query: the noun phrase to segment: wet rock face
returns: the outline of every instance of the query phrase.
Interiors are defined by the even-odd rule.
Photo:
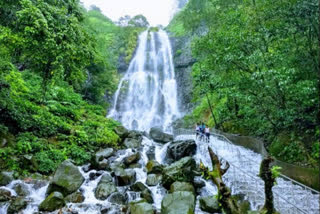
[[[141,192],[141,198],[144,198],[147,202],[152,203],[154,202],[153,199],[151,190],[144,184],[143,183],[139,181],[140,182],[137,182],[130,187],[130,189],[137,192]]]
[[[197,148],[196,144],[194,140],[179,140],[181,141],[176,141],[172,143],[168,146],[167,155],[168,158],[174,161],[180,160],[182,158],[188,156],[193,156],[196,152],[196,148]]]
[[[195,197],[193,193],[186,191],[178,191],[171,194],[167,194],[163,199],[161,205],[161,214],[189,214],[194,213],[195,205]]]
[[[113,193],[109,196],[108,201],[111,203],[121,205],[125,205],[127,203],[127,199],[126,195],[123,194],[118,192],[114,192],[116,193]]]
[[[65,196],[71,194],[79,189],[85,179],[84,178],[77,167],[69,160],[65,160],[67,161],[62,162],[58,168],[57,169],[50,183],[46,193],[48,195],[56,191],[60,192]]]
[[[14,180],[13,176],[13,172],[0,172],[0,186],[5,186],[9,184],[10,182]]]
[[[173,141],[173,135],[168,134],[163,132],[161,128],[157,127],[153,127],[152,129],[151,127],[149,134],[152,140],[156,141],[154,142],[163,143],[167,143]]]
[[[22,196],[26,196],[30,194],[28,193],[30,193],[26,184],[22,183],[17,183],[19,184],[16,184],[13,188],[17,194],[17,195]]]
[[[0,188],[0,202],[10,201],[8,200],[10,200],[12,196],[10,191],[5,189]]]
[[[218,197],[212,196],[205,196],[207,197],[202,197],[199,199],[200,205],[200,209],[203,211],[211,213],[216,213],[221,211],[219,205],[217,198]]]
[[[185,157],[164,168],[162,175],[163,175],[162,181],[162,185],[166,188],[169,189],[172,183],[176,181],[184,182],[188,182],[192,183],[194,179],[195,175],[194,169],[196,168],[196,163],[194,159],[190,157]]]
[[[47,211],[51,212],[56,210],[65,206],[65,203],[63,195],[59,192],[52,192],[39,206],[39,210],[42,211]]]

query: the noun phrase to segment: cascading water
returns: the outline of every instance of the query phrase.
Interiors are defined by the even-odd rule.
[[[159,32],[144,31],[139,37],[139,44],[135,55],[133,58],[125,75],[121,80],[114,98],[114,104],[108,116],[120,121],[123,125],[129,129],[142,130],[147,130],[155,126],[161,127],[163,130],[170,131],[170,125],[174,119],[179,116],[177,100],[177,91],[170,42],[167,33],[160,29]]]
[[[143,32],[139,38],[139,46],[127,72],[120,82],[115,98],[113,107],[108,116],[116,119],[123,123],[128,129],[133,129],[144,131],[154,126],[158,126],[165,130],[170,132],[170,125],[175,118],[179,116],[177,102],[176,83],[174,77],[170,44],[167,34],[161,30],[157,32]],[[209,143],[196,140],[197,150],[193,157],[198,164],[200,160],[209,167],[211,163],[206,147],[210,146],[218,156],[224,158],[232,165],[223,178],[226,184],[231,187],[232,193],[245,195],[245,199],[250,201],[251,208],[256,211],[264,204],[263,183],[257,176],[262,158],[260,155],[241,147],[233,145],[212,135]],[[79,190],[84,197],[84,201],[80,203],[68,203],[62,213],[93,214],[107,213],[109,214],[122,213],[122,204],[113,203],[108,199],[100,200],[95,197],[95,191],[102,175],[115,173],[111,170],[98,171],[95,169],[87,170],[87,166],[78,168],[85,179]],[[282,179],[277,179],[278,185],[274,187],[275,199],[275,206],[282,213],[306,213],[319,214],[319,207],[318,194],[291,183]],[[146,165],[149,159],[154,159],[161,164],[166,164],[167,150],[171,142],[164,144],[157,143],[144,136],[140,146],[136,148],[129,148],[117,151],[109,160],[113,163],[123,164],[125,158],[139,151],[140,157],[138,164],[132,167],[136,174],[136,180],[146,185],[147,176]],[[45,198],[45,193],[48,186],[48,181],[29,181],[17,180],[0,189],[9,190],[13,196],[17,196],[16,185],[20,184],[26,186],[27,192],[24,197],[29,203],[21,213],[26,214],[37,213],[39,205]],[[168,191],[158,184],[154,186],[147,186],[152,194],[154,209],[161,211],[161,201]],[[206,185],[198,190],[198,198],[202,196],[211,196],[217,193],[217,187],[210,181],[203,181]],[[118,193],[125,195],[127,205],[131,200],[139,199],[140,194],[130,190],[130,186],[117,186]],[[10,202],[0,202],[0,214],[7,213]],[[195,135],[186,135],[176,136],[176,140],[194,139]],[[201,211],[197,199],[195,214],[206,213]],[[282,199],[282,195],[289,198],[290,204]],[[60,210],[52,212],[55,214],[60,213]],[[153,157],[149,155],[152,150]],[[198,176],[197,179],[204,180]],[[112,183],[116,183],[114,178]]]

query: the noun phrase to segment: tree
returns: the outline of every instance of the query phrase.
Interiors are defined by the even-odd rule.
[[[130,25],[136,27],[147,27],[149,26],[149,22],[147,20],[145,16],[141,15],[137,15],[133,17],[128,23]]]

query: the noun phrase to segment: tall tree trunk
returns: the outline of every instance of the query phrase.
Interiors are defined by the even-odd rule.
[[[206,94],[207,101],[208,103],[210,108],[211,114],[213,118],[215,124],[215,128],[219,128],[219,126],[217,122],[216,118],[214,114],[212,106],[207,93]]]

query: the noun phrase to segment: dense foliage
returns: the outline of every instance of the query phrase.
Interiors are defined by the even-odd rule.
[[[8,1],[0,1],[0,149],[0,169],[10,169],[23,174],[33,170],[47,175],[52,172],[60,162],[67,158],[71,158],[78,164],[84,164],[98,148],[107,146],[118,147],[118,137],[112,130],[118,123],[106,118],[106,105],[105,96],[114,92],[119,78],[116,72],[118,59],[121,54],[130,59],[135,49],[138,34],[143,28],[119,28],[97,10],[87,12],[82,8],[77,0],[56,1],[52,0],[30,0]]]
[[[234,0],[190,0],[186,7],[173,20],[168,29],[177,36],[184,36],[200,30],[202,35],[194,39],[192,49],[193,55],[197,62],[193,67],[194,92],[195,100],[199,104],[192,114],[184,118],[191,124],[203,119],[207,121],[211,126],[230,132],[262,137],[266,140],[269,151],[278,158],[291,162],[307,162],[315,165],[319,155],[319,120],[317,120],[317,113],[319,109],[319,78],[318,74],[319,54],[318,38],[319,34],[318,11],[318,2],[314,0],[299,0],[277,1],[249,0],[240,1]],[[212,114],[210,108],[209,102],[212,106]]]

